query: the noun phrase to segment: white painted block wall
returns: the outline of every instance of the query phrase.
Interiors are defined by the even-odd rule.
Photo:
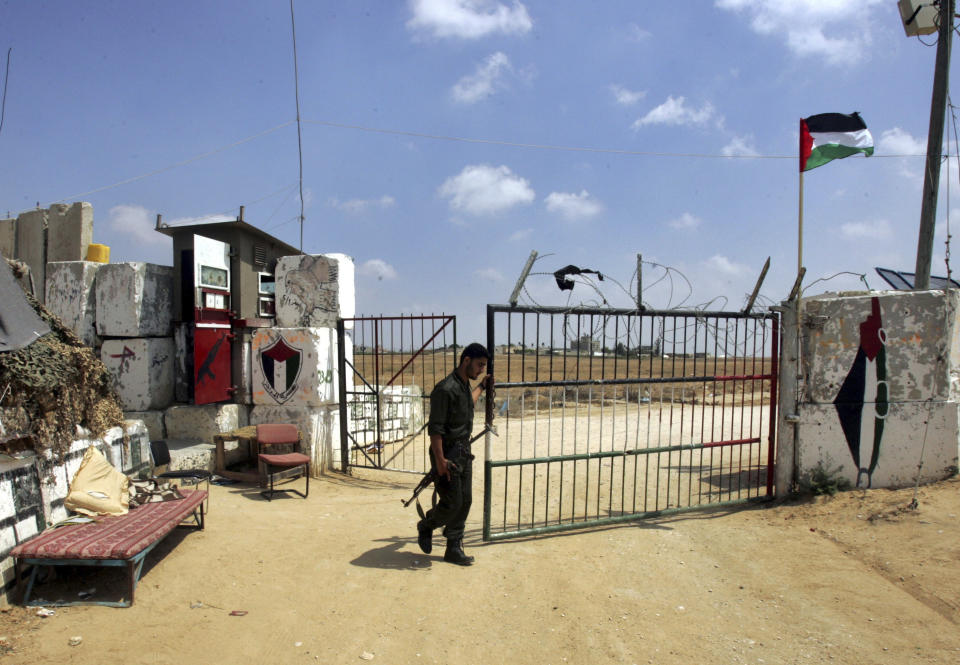
[[[173,267],[140,262],[104,264],[98,272],[96,283],[96,317],[98,334],[105,337],[164,337],[172,334],[172,309]]]
[[[101,342],[96,330],[96,298],[95,279],[98,271],[103,264],[84,261],[47,262],[46,306],[88,346],[96,346]]]
[[[796,474],[801,483],[819,468],[849,481],[852,486],[895,488],[936,481],[956,474],[960,449],[958,388],[960,373],[960,344],[958,320],[960,296],[957,292],[925,291],[921,292],[874,292],[839,296],[831,294],[803,300],[801,320],[803,382],[796,429]],[[861,384],[853,376],[862,376],[862,389],[852,401],[840,388]],[[853,415],[848,417],[845,432],[836,402],[842,402]],[[860,369],[855,368],[859,349],[864,349]],[[882,385],[886,385],[887,397],[884,401]],[[793,460],[781,459],[780,464],[790,464]],[[791,426],[783,422],[781,413],[781,429]]]
[[[251,380],[254,405],[301,407],[319,406],[336,403],[338,388],[336,333],[332,328],[274,328],[257,330],[251,341]]]
[[[111,377],[124,410],[141,411],[163,409],[171,404],[174,394],[174,383],[175,347],[172,337],[105,339],[101,348],[101,358]]]

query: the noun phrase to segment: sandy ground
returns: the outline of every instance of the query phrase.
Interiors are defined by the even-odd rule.
[[[767,505],[691,513],[617,526],[484,544],[480,537],[481,514],[479,497],[467,528],[466,548],[479,559],[470,569],[443,563],[440,537],[432,556],[422,554],[415,543],[415,509],[400,506],[418,478],[389,472],[357,471],[353,476],[333,475],[312,482],[309,500],[289,495],[266,503],[251,486],[214,487],[206,531],[177,530],[149,556],[133,607],[126,609],[87,606],[56,609],[56,615],[41,620],[34,609],[13,606],[0,613],[0,659],[12,663],[351,663],[537,663],[960,663],[960,480],[920,488],[917,509],[909,509],[914,490],[871,490]],[[47,598],[68,597],[94,586],[99,595],[121,594],[118,571],[78,571],[37,588]],[[68,644],[73,636],[83,637],[79,647]]]

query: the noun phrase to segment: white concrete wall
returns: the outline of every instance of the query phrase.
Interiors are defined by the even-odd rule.
[[[172,404],[174,393],[174,343],[172,337],[149,337],[105,340],[101,348],[101,359],[110,374],[123,409],[133,411],[141,411],[163,409]]]
[[[129,421],[123,430],[119,427],[112,428],[101,439],[80,438],[71,445],[63,461],[55,464],[49,450],[39,456],[31,454],[21,459],[0,463],[0,571],[5,591],[9,592],[13,582],[13,560],[8,554],[14,546],[68,516],[63,504],[73,478],[88,447],[94,444],[113,466],[132,476],[149,475],[151,465],[148,433],[142,422]]]
[[[297,255],[278,258],[276,270],[276,305],[278,326],[293,328],[312,327],[335,327],[338,317],[349,318],[354,316],[355,308],[354,265],[351,258],[343,254]]]
[[[334,405],[309,407],[273,406],[254,406],[250,411],[250,425],[274,423],[296,424],[301,432],[305,453],[311,456],[311,475],[317,477],[327,470],[340,467],[340,446],[338,406]]]
[[[126,421],[141,421],[146,428],[149,441],[166,439],[166,431],[164,421],[164,412],[160,410],[152,411],[125,411],[123,415]]]
[[[23,213],[18,216],[16,227],[16,258],[24,262],[30,267],[37,298],[42,300],[45,296],[46,238],[46,227],[47,211],[43,209],[37,209]]]
[[[46,294],[46,306],[54,314],[86,344],[90,346],[99,346],[100,339],[96,332],[96,317],[95,280],[97,272],[103,264],[84,261],[67,261],[63,262],[48,262],[47,267]]]
[[[10,218],[8,219],[0,219],[0,255],[10,259],[14,259],[16,250],[16,218]]]
[[[172,309],[173,267],[140,262],[104,264],[98,271],[96,282],[96,317],[98,334],[105,337],[162,337],[172,334]]]
[[[423,425],[425,408],[422,389],[416,385],[398,386],[379,387],[380,399],[380,440],[385,443],[399,441],[417,432]],[[375,443],[378,439],[377,430],[376,395],[372,392],[351,395],[349,406],[349,422],[350,432],[357,444],[362,445]]]
[[[248,424],[248,408],[244,405],[229,403],[203,405],[173,405],[163,413],[167,436],[172,439],[189,439],[212,443],[215,435],[244,427]]]
[[[793,475],[802,485],[818,467],[859,487],[901,487],[943,479],[958,472],[958,417],[960,377],[960,343],[957,324],[960,311],[960,292],[927,291],[923,292],[876,292],[838,296],[830,294],[804,300],[801,305],[801,386],[793,452],[778,456],[778,465],[796,465]],[[785,413],[781,412],[780,430],[794,426],[784,421]],[[858,365],[857,358],[861,348],[864,356]]]
[[[251,342],[253,404],[296,407],[321,406],[337,402],[338,388],[336,330],[329,328],[274,328],[256,330]],[[285,349],[284,354],[277,353],[280,348]]]
[[[87,257],[87,252],[93,236],[93,209],[91,204],[86,202],[77,202],[70,205],[64,204],[54,204],[49,208],[48,215],[47,262],[78,261],[85,261]]]

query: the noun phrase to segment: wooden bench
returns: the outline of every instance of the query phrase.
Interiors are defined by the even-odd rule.
[[[118,601],[97,601],[93,600],[44,602],[41,604],[58,606],[93,604],[115,607],[128,607],[133,604],[135,591],[146,555],[166,536],[191,515],[200,531],[204,528],[204,501],[207,496],[207,490],[181,490],[184,499],[144,504],[129,511],[126,515],[96,517],[94,522],[51,528],[15,547],[10,553],[14,557],[19,581],[21,565],[28,564],[32,569],[22,602],[25,605],[40,605],[29,600],[39,569],[44,566],[111,566],[126,567],[129,581],[129,598]]]

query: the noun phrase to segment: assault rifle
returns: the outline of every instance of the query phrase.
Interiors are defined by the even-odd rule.
[[[431,470],[422,477],[418,484],[414,489],[411,497],[406,500],[401,499],[401,503],[405,508],[415,501],[417,504],[417,511],[422,520],[426,516],[418,499],[419,494],[431,485],[435,483],[437,479],[437,474],[432,467]],[[492,432],[496,437],[497,433],[495,425],[485,425],[483,429],[469,440],[470,445],[488,432]],[[451,471],[458,472],[458,468],[453,462],[448,460],[446,465]],[[432,504],[436,505],[436,489],[432,498]]]

